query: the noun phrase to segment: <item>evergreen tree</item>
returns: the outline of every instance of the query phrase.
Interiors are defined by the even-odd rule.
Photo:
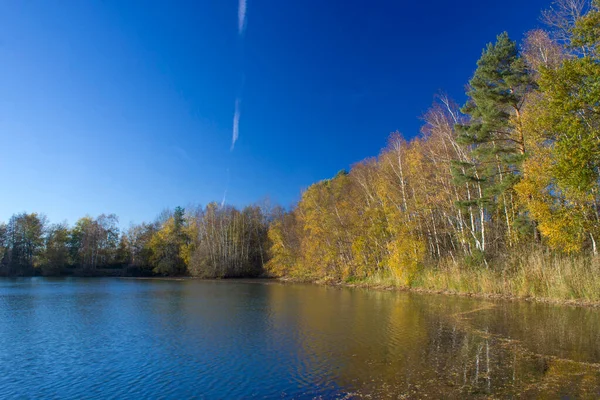
[[[455,167],[457,182],[471,181],[476,182],[483,188],[481,196],[471,202],[488,205],[490,214],[505,223],[509,241],[511,242],[511,227],[515,220],[516,213],[510,192],[522,173],[520,167],[525,155],[525,142],[524,133],[521,123],[521,112],[526,96],[533,88],[534,84],[524,61],[519,55],[516,43],[505,32],[499,35],[495,44],[488,44],[477,64],[477,69],[471,80],[467,94],[469,99],[461,111],[471,117],[469,123],[456,125],[460,143],[472,148],[473,161],[466,163],[462,161],[459,169]]]

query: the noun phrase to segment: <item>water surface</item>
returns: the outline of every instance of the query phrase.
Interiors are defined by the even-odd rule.
[[[0,281],[0,398],[132,398],[408,398],[600,398],[600,310],[514,302],[495,302],[454,297],[289,284],[266,281],[187,281],[107,279],[59,279],[29,278]]]

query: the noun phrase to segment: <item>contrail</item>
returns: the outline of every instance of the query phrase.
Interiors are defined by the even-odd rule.
[[[235,144],[239,136],[239,125],[241,113],[240,109],[242,96],[241,95],[242,90],[244,90],[240,88],[240,92],[236,98],[235,105],[235,109],[233,119],[233,126],[232,141],[230,151],[234,151]],[[238,34],[239,32],[241,43],[245,39],[243,37],[246,26],[247,0],[238,0]],[[242,88],[243,88],[243,78],[242,80]]]
[[[227,187],[224,192],[224,194],[222,200],[220,204],[220,209],[223,209],[224,206],[226,201],[227,191]]]
[[[222,210],[226,203],[226,198],[230,181],[230,171],[228,167],[227,172],[227,182],[225,190],[223,196],[220,206],[220,210],[221,208]]]
[[[238,31],[241,36],[244,32],[246,21],[247,1],[245,0],[239,0],[238,7]]]
[[[240,110],[241,100],[238,96],[238,98],[236,98],[234,115],[233,120],[233,128],[232,141],[230,151],[233,151],[234,149],[235,144],[239,136],[239,123],[241,114]]]

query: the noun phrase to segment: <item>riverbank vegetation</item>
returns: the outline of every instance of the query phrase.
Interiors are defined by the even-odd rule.
[[[333,177],[310,186],[290,211],[253,206],[241,210],[216,204],[164,212],[155,222],[136,225],[120,232],[115,215],[82,218],[71,228],[65,224],[51,225],[39,214],[18,214],[0,228],[0,272],[5,275],[33,274],[101,274],[112,269],[123,275],[190,275],[200,277],[274,276],[307,281],[359,283],[436,290],[527,297],[600,301],[600,262],[598,254],[600,228],[600,0],[557,0],[542,16],[549,29],[529,31],[520,45],[503,33],[485,48],[467,88],[467,102],[461,107],[445,95],[439,95],[424,116],[421,134],[409,141],[396,131],[378,156],[360,162]]]
[[[423,117],[422,135],[407,142],[400,133],[394,133],[380,156],[357,163],[349,172],[342,171],[333,178],[313,185],[306,190],[296,208],[272,225],[269,234],[272,245],[268,270],[275,275],[306,280],[357,282],[450,291],[600,301],[600,266],[597,243],[600,232],[600,1],[558,0],[542,15],[550,30],[529,31],[520,47],[504,33],[485,48],[467,90],[468,101],[462,108],[442,94]]]

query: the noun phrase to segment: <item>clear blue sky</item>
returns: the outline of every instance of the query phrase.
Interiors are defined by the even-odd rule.
[[[268,197],[286,207],[298,199],[302,189],[364,158],[377,155],[389,133],[398,129],[409,139],[419,133],[420,117],[432,102],[434,93],[444,90],[462,104],[464,88],[486,43],[506,29],[513,39],[520,39],[527,30],[540,26],[540,10],[549,6],[550,0],[460,0],[400,1],[246,0],[245,31],[240,35],[238,0],[153,1],[94,0],[28,1],[9,0],[0,2],[0,218],[5,221],[16,211],[43,212],[54,222],[66,220],[71,223],[84,214],[117,213],[123,225],[153,219],[163,208],[222,199],[227,187],[227,202],[239,206]],[[240,99],[239,138],[232,152],[231,146],[236,97]]]

